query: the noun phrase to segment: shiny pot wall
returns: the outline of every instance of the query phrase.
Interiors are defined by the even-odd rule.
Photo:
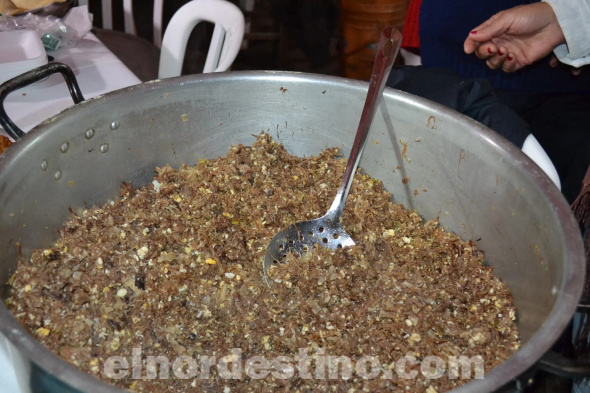
[[[0,282],[7,282],[18,260],[17,243],[26,258],[37,247],[44,247],[56,240],[56,231],[69,216],[68,209],[106,203],[117,196],[121,182],[130,181],[136,186],[150,183],[155,166],[169,164],[173,166],[225,155],[231,145],[252,143],[260,131],[269,132],[292,153],[299,155],[317,154],[326,147],[340,146],[346,156],[353,140],[367,89],[367,83],[331,77],[289,73],[251,72],[191,76],[146,83],[83,102],[46,121],[13,145],[0,160]],[[376,115],[360,167],[383,182],[396,201],[418,211],[426,219],[440,217],[441,225],[467,239],[475,239],[495,271],[511,287],[518,312],[518,323],[524,344],[515,355],[480,379],[459,388],[455,392],[481,392],[498,390],[533,365],[560,335],[573,313],[582,290],[584,257],[582,243],[576,223],[564,198],[541,170],[520,151],[499,135],[456,112],[414,96],[388,89]],[[2,304],[0,308],[0,330],[9,338],[22,360],[22,373],[41,370],[67,385],[84,392],[121,392],[65,364],[25,332]]]

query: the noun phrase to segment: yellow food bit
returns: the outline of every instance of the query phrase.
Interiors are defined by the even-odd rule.
[[[262,339],[262,344],[265,344],[269,342],[270,338],[270,336],[264,336]]]
[[[36,330],[36,333],[42,336],[48,336],[50,334],[50,330],[46,328],[42,327]]]
[[[215,265],[217,263],[214,259],[210,258],[208,258],[204,261],[208,264],[211,265]]]
[[[25,292],[27,292],[31,291],[32,288],[31,285],[29,285],[27,284],[24,289]]]
[[[118,338],[114,338],[110,345],[110,347],[113,351],[117,351],[120,347],[120,342]]]
[[[137,252],[138,257],[141,259],[142,259],[146,256],[149,251],[149,248],[146,246],[142,246]]]
[[[431,386],[429,386],[426,390],[426,392],[424,393],[438,393],[436,389]]]
[[[182,114],[182,122],[184,123],[188,121],[188,115],[186,114]]]
[[[478,332],[469,339],[469,343],[471,344],[476,343],[484,343],[486,340],[485,336],[482,333]]]
[[[384,231],[382,235],[385,238],[389,237],[393,237],[395,234],[395,230],[393,229],[389,229],[385,231]]]
[[[235,354],[225,355],[221,360],[222,362],[227,363],[234,362],[240,358]]]

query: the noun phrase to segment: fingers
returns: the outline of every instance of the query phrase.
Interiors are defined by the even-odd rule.
[[[508,53],[506,48],[504,47],[500,47],[495,54],[487,58],[486,63],[489,68],[493,69],[497,69],[503,67],[503,65],[506,60]]]
[[[504,47],[497,48],[497,52],[491,55],[486,58],[486,65],[491,69],[500,69],[507,73],[513,72],[523,67],[517,60],[517,56],[509,51]]]
[[[485,60],[496,55],[498,51],[498,49],[496,45],[490,42],[480,45],[479,46],[475,52],[475,55],[480,59]]]
[[[556,56],[554,55],[552,55],[550,59],[549,65],[553,68],[557,68],[560,64],[560,63]],[[581,68],[571,67],[571,74],[574,76],[578,76],[581,74],[582,70]]]
[[[476,29],[478,29],[482,28],[481,25],[480,26],[473,30],[469,35],[464,42],[464,52],[467,54],[471,54],[477,51],[482,43],[484,43],[490,40],[482,40],[480,36],[475,37],[475,35],[480,31]]]
[[[471,30],[466,40],[472,41],[480,43],[486,42],[498,37],[506,32],[509,28],[513,18],[510,17],[506,12],[502,11],[494,15],[489,19],[480,25]]]
[[[481,27],[476,27],[470,34],[466,39],[464,42],[464,52],[467,54],[471,54],[475,52],[478,48],[481,42],[486,42],[484,41],[480,41],[476,40],[474,34],[477,34],[477,29]]]
[[[464,43],[464,51],[466,54],[470,54],[474,53],[477,49],[479,45],[479,43],[469,38],[467,38]]]
[[[512,53],[508,53],[504,62],[502,65],[502,69],[503,71],[508,73],[513,72],[521,68],[522,68],[518,62],[517,61],[516,56]]]
[[[504,10],[494,15],[489,19],[472,30],[464,42],[464,50],[466,54],[472,54],[478,49],[480,44],[491,42],[492,39],[499,37],[509,29],[512,18]]]
[[[466,54],[471,54],[475,52],[478,48],[480,44],[486,41],[489,41],[490,38],[486,39],[479,33],[490,24],[494,17],[477,26],[470,32],[464,43],[464,50]]]

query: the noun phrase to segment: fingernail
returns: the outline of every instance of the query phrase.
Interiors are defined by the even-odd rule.
[[[498,50],[498,55],[502,56],[504,53],[500,50]]]
[[[474,30],[475,31],[471,31],[470,34],[475,34],[478,32]]]
[[[513,59],[509,54],[507,57],[507,60],[511,61]]]
[[[488,47],[487,49],[488,53],[491,53],[489,54],[493,53],[491,49],[491,48]]]

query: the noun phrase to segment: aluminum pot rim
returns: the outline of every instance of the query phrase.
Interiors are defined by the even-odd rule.
[[[566,243],[564,260],[569,260],[561,282],[562,291],[557,295],[555,304],[544,323],[516,353],[486,374],[484,379],[474,380],[452,391],[454,393],[483,392],[493,392],[514,380],[529,369],[548,351],[565,329],[574,313],[583,290],[584,276],[585,259],[583,245],[578,225],[566,200],[550,179],[534,162],[512,143],[494,131],[466,116],[449,108],[418,96],[387,87],[383,95],[394,97],[399,100],[437,110],[443,113],[452,114],[458,123],[466,125],[469,132],[480,134],[483,140],[495,148],[508,160],[512,160],[534,179],[561,222]],[[8,161],[49,130],[52,124],[67,116],[74,115],[77,111],[99,106],[106,100],[137,91],[146,91],[202,82],[236,80],[263,80],[313,82],[325,85],[336,85],[365,91],[369,83],[340,77],[306,73],[279,71],[233,71],[231,72],[191,75],[147,82],[104,94],[70,107],[35,127],[9,149],[0,161],[0,173]],[[82,392],[119,393],[123,391],[92,376],[68,363],[46,348],[23,328],[1,301],[0,312],[0,331],[35,364],[59,380]]]

